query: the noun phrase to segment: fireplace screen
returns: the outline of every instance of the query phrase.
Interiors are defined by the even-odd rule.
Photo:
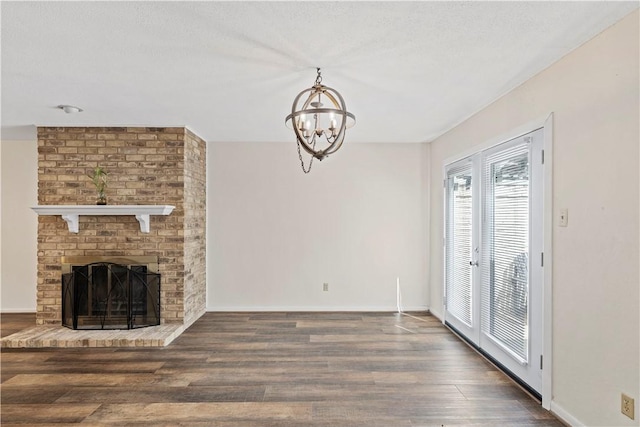
[[[62,275],[62,322],[64,326],[76,329],[132,329],[160,324],[160,274],[151,271],[147,265],[121,264],[110,262],[97,262],[84,265],[69,265],[70,271]]]

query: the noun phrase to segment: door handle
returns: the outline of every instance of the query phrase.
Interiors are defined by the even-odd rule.
[[[477,261],[469,261],[469,265],[472,266],[477,266],[475,267],[479,266],[479,262]]]

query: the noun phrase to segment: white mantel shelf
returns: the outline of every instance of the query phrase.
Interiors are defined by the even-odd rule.
[[[39,205],[31,208],[39,215],[59,215],[67,222],[70,233],[78,233],[79,229],[79,215],[102,216],[127,215],[134,215],[140,224],[140,230],[144,233],[149,233],[150,229],[150,215],[168,215],[174,210],[175,206],[167,205]]]

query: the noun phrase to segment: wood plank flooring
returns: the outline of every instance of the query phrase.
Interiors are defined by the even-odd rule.
[[[79,423],[95,426],[125,425],[242,427],[295,426],[349,427],[358,426],[412,427],[419,426],[563,426],[551,414],[429,315],[402,315],[391,313],[207,313],[171,344],[163,348],[81,348],[1,349],[0,419],[2,426],[25,425],[70,425]],[[36,315],[2,314],[0,335],[5,336],[34,324]]]

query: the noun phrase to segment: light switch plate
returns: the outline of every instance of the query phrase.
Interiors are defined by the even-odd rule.
[[[568,225],[568,209],[564,208],[565,209],[560,209],[559,222],[559,226],[563,227],[567,227]]]

